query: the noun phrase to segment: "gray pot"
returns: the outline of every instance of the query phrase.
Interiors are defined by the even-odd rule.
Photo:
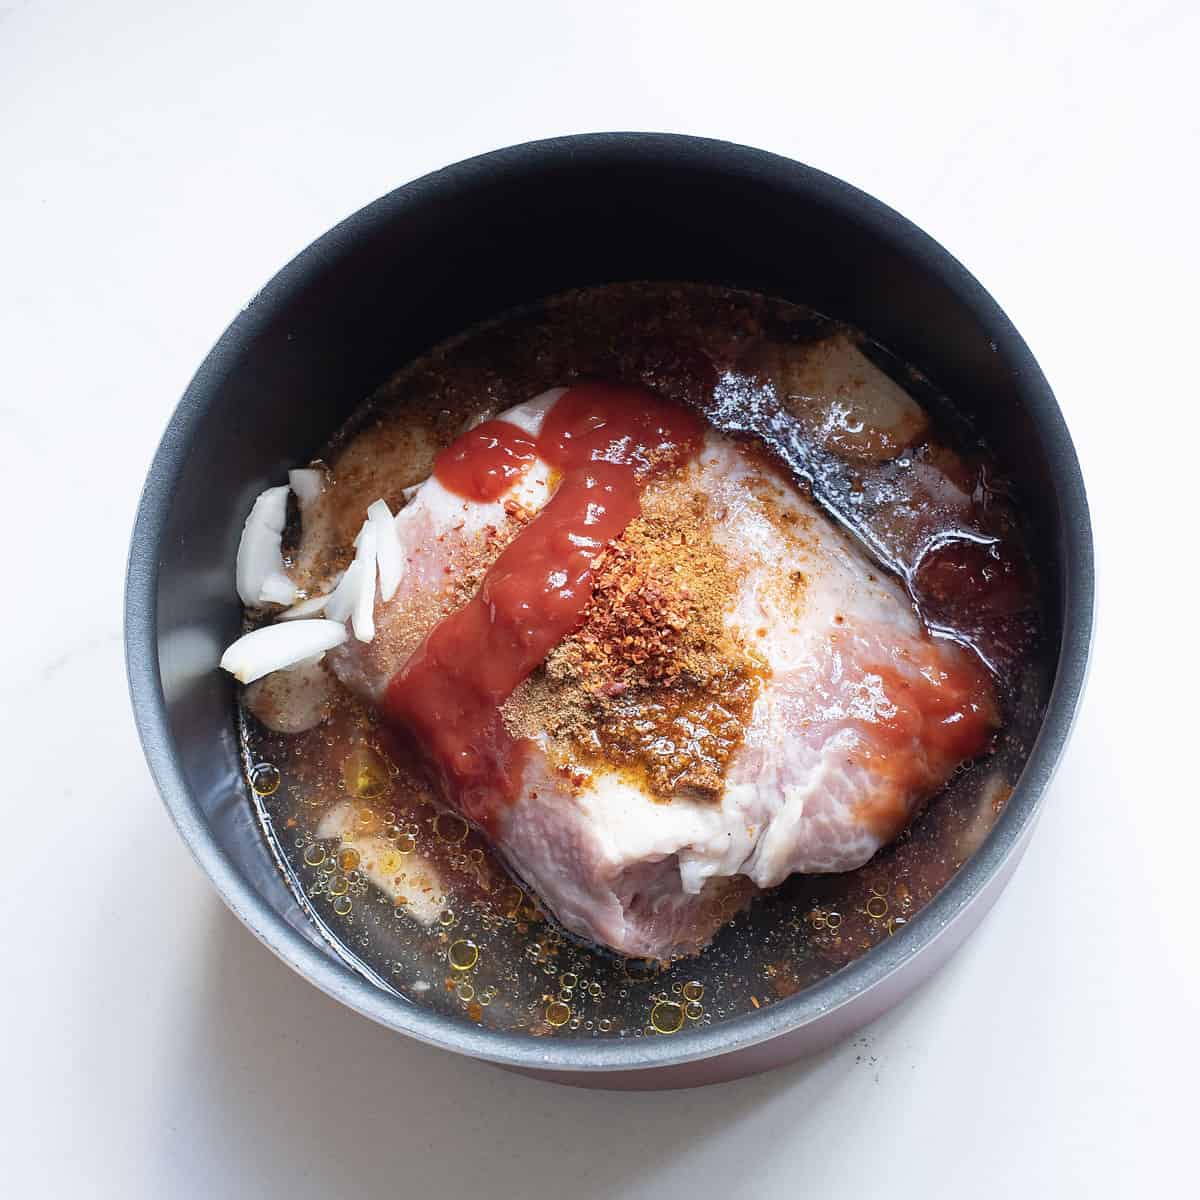
[[[975,927],[1001,890],[1023,852],[1079,703],[1090,646],[1093,605],[1092,537],[1082,480],[1070,438],[1050,389],[1023,340],[987,293],[948,253],[898,214],[838,180],[792,161],[733,144],[661,134],[612,134],[553,139],[487,154],[408,184],[347,219],[287,265],[234,321],[197,372],[168,427],[150,470],[133,533],[126,594],[126,654],[133,705],[148,763],[182,836],[233,912],[279,957],[331,996],[390,1028],[435,1045],[563,1082],[610,1087],[655,1088],[691,1086],[760,1071],[824,1047],[878,1016],[931,974]],[[891,938],[833,976],[767,1008],[673,1038],[570,1041],[497,1033],[426,1010],[378,988],[343,962],[311,926],[279,875],[254,821],[238,758],[231,683],[215,669],[221,649],[237,635],[241,619],[231,573],[243,516],[256,492],[308,457],[363,399],[398,367],[435,342],[486,317],[570,286],[633,279],[694,279],[776,294],[853,323],[924,371],[963,407],[1022,482],[1047,601],[1053,688],[1014,794],[983,845],[928,906]]]

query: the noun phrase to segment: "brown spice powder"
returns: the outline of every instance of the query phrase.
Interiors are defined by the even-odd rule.
[[[725,614],[735,601],[739,572],[713,541],[708,501],[678,476],[647,492],[642,513],[597,559],[593,598],[581,627],[553,650],[542,667],[512,695],[502,711],[508,727],[517,737],[549,732],[565,764],[577,763],[623,768],[662,801],[683,793],[716,801],[722,796],[724,768],[742,739],[763,669],[725,625]]]

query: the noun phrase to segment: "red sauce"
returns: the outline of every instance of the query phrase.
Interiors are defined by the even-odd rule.
[[[946,767],[976,756],[984,750],[999,721],[994,692],[985,670],[964,651],[954,659],[942,652],[936,659],[931,649],[928,664],[915,673],[902,673],[890,667],[874,668],[882,681],[887,698],[895,711],[886,716],[877,715],[871,723],[871,737],[882,748],[910,751],[914,743],[919,744],[926,758],[936,762],[938,775]]]
[[[1012,546],[1002,542],[982,543],[957,537],[922,555],[913,581],[924,611],[931,620],[955,628],[970,627],[984,617],[1009,615],[1032,610],[1034,589],[1028,570]]]
[[[680,464],[699,450],[702,426],[693,414],[643,389],[591,384],[571,388],[550,408],[536,443],[516,429],[511,436],[492,421],[464,435],[439,458],[435,471],[442,485],[469,499],[496,499],[537,455],[562,474],[553,498],[496,559],[471,602],[439,623],[389,684],[383,701],[386,719],[411,737],[438,774],[447,797],[468,819],[491,829],[499,806],[514,799],[520,787],[524,745],[506,731],[499,707],[560,640],[577,628],[592,597],[594,556],[639,513],[641,488],[652,473]]]
[[[904,652],[905,665],[876,663],[870,670],[883,686],[883,703],[868,717],[854,721],[863,737],[855,757],[891,786],[874,790],[868,803],[857,808],[856,815],[882,840],[891,841],[911,819],[913,797],[927,792],[958,764],[985,752],[1000,721],[994,690],[987,672],[974,656],[964,651],[948,654],[927,640],[921,647]]]
[[[434,466],[434,476],[449,490],[472,501],[487,502],[496,500],[518,481],[535,459],[537,454],[535,440],[510,422],[492,420],[483,423],[462,435],[439,455]]]
[[[1024,554],[1011,540],[983,544],[966,538],[953,538],[923,555],[914,574],[914,591],[923,617],[927,622],[967,635],[985,660],[1003,673],[1008,673],[1035,642],[1038,626],[1033,576]]]

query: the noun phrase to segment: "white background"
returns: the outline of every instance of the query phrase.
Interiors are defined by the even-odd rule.
[[[1195,555],[1197,348],[1200,13],[1193,0],[1024,4],[653,2],[319,5],[298,3],[8,3],[0,3],[0,473],[4,533],[2,717],[5,844],[0,891],[0,1192],[14,1196],[572,1196],[1103,1196],[1188,1192],[1195,1183],[1200,912]],[[992,915],[941,976],[851,1044],[756,1079],[690,1094],[603,1095],[539,1084],[408,1043],[339,1007],[276,962],[226,912],[174,833],[145,771],[128,712],[120,649],[121,574],[136,498],[158,436],[195,366],[238,309],[283,262],[338,219],[405,180],[478,151],[545,135],[614,128],[669,129],[745,141],[813,163],[874,193],[928,229],[987,284],[1038,354],[1073,429],[1091,493],[1100,571],[1098,634],[1087,704],[1028,856]]]

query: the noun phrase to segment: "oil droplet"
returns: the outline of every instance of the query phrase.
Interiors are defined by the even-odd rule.
[[[374,800],[384,796],[392,788],[387,765],[378,753],[366,745],[357,745],[350,751],[343,763],[342,772],[347,791],[357,799]]]
[[[572,989],[578,984],[578,977],[576,973],[572,972],[565,972],[561,977],[560,982],[562,987]]]
[[[349,889],[349,884],[347,879],[341,875],[335,875],[329,882],[328,886],[330,894],[335,897],[344,896]]]
[[[259,797],[268,797],[272,795],[278,790],[281,780],[281,775],[277,768],[269,763],[260,763],[251,768],[250,781],[253,790]]]
[[[325,861],[326,853],[325,848],[318,843],[313,843],[306,848],[303,858],[307,866],[314,867],[320,866]]]
[[[332,905],[334,913],[340,917],[348,916],[352,908],[352,902],[349,896],[343,895],[339,895]]]
[[[548,1004],[545,1011],[545,1018],[547,1023],[555,1028],[560,1027],[567,1023],[571,1015],[570,1008],[560,1001],[555,1000]]]
[[[341,850],[337,857],[337,864],[340,870],[348,874],[356,869],[360,862],[360,856],[357,850],[351,847],[346,847]]]
[[[475,991],[474,986],[466,982],[460,982],[457,988],[457,997],[465,1004],[475,999]]]
[[[398,872],[403,861],[402,857],[394,851],[388,851],[380,856],[379,863],[379,869],[386,875],[394,875]]]
[[[674,1034],[682,1028],[684,1023],[684,1009],[679,1003],[672,1001],[661,1001],[652,1008],[650,1020],[655,1031],[664,1034]]]
[[[697,1021],[703,1017],[704,1013],[703,1005],[696,1001],[689,1001],[684,1008],[684,1014],[688,1020]]]
[[[509,919],[515,919],[525,895],[522,890],[514,885],[507,885],[497,898],[497,905],[505,917]]]
[[[690,1001],[700,1001],[704,993],[704,987],[701,982],[694,980],[685,983],[682,989],[682,993],[685,998]]]
[[[479,960],[479,947],[472,941],[468,939],[459,939],[451,944],[448,951],[448,961],[453,969],[461,971],[467,971],[473,968]]]
[[[439,840],[447,844],[456,845],[465,840],[469,831],[469,827],[463,819],[453,814],[441,813],[434,820],[434,831]]]
[[[440,915],[438,919],[440,925],[444,927],[452,927],[457,921],[456,915],[452,909],[446,909]]]
[[[881,896],[875,895],[867,902],[866,909],[867,915],[876,920],[881,919],[887,915],[889,906],[887,900]]]
[[[407,855],[414,851],[416,844],[415,840],[411,834],[406,833],[397,836],[395,848],[398,853],[402,855]]]

